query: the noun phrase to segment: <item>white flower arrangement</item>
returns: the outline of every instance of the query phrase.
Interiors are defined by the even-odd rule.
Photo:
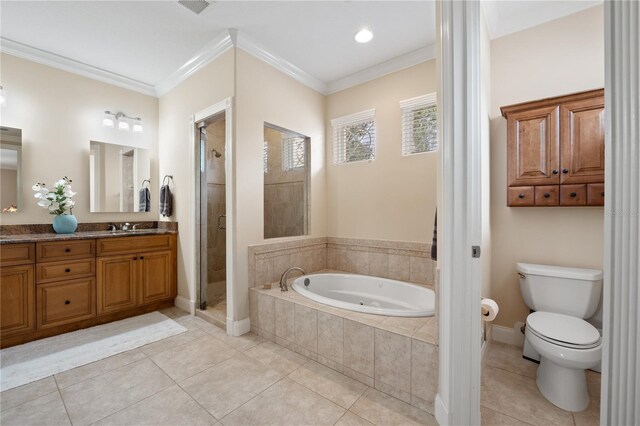
[[[65,177],[56,182],[53,191],[48,190],[44,183],[37,183],[31,187],[35,191],[34,198],[40,200],[36,203],[42,207],[49,210],[49,214],[56,215],[64,215],[68,210],[70,215],[75,202],[71,198],[77,194],[71,190],[71,185],[72,180],[65,176]]]

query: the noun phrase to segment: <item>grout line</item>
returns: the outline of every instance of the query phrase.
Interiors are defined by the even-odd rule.
[[[188,395],[188,397],[192,400],[199,406],[215,420],[214,424],[220,421],[215,415],[208,410],[197,400],[185,389],[182,387],[181,383],[176,382],[176,385],[184,392]]]
[[[55,385],[56,383],[57,393],[59,394],[60,400],[61,400],[70,424],[72,424],[71,418],[64,399],[61,392],[56,379],[55,376],[55,375],[50,376],[53,378]]]
[[[483,407],[492,411],[496,412],[509,418],[524,423],[528,425],[534,426],[533,423],[529,423],[529,422],[518,418],[508,414],[504,413],[501,411],[497,409],[486,406],[481,404],[481,409]]]

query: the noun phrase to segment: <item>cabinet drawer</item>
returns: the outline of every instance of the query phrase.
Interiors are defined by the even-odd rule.
[[[168,250],[173,247],[176,235],[170,234],[165,235],[137,236],[103,239],[98,240],[98,246],[97,250],[98,256],[146,252],[160,250]]]
[[[35,260],[35,244],[31,243],[25,244],[6,244],[0,245],[0,265],[4,266],[26,264],[33,263]]]
[[[559,206],[559,185],[552,185],[550,186],[539,186],[535,187],[535,206]]]
[[[587,205],[594,206],[603,206],[604,204],[605,190],[605,186],[602,182],[602,184],[587,184]]]
[[[50,283],[41,285],[37,287],[38,323],[38,328],[41,329],[74,322],[95,317],[96,313],[95,279],[90,278],[56,283]]]
[[[38,284],[63,280],[91,277],[95,276],[95,259],[91,258],[74,261],[68,261],[41,263],[37,263],[36,276],[36,280]]]
[[[507,188],[508,206],[534,206],[534,186],[527,186],[525,187],[513,187]]]
[[[95,256],[95,240],[89,240],[64,241],[54,242],[44,242],[36,244],[36,254],[37,262],[57,261],[73,259],[90,258]]]
[[[586,185],[561,185],[560,192],[560,205],[565,206],[585,206],[587,201]]]

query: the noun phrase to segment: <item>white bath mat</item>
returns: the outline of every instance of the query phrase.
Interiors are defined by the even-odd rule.
[[[0,390],[4,391],[84,365],[187,331],[186,328],[159,312],[152,312],[147,314],[47,338],[0,350]]]

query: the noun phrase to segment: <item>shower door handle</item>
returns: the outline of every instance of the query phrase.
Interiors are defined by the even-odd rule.
[[[218,229],[226,229],[226,219],[226,215],[219,215],[217,219],[218,223]],[[225,223],[223,226],[221,222],[221,221],[224,217],[225,221]]]

